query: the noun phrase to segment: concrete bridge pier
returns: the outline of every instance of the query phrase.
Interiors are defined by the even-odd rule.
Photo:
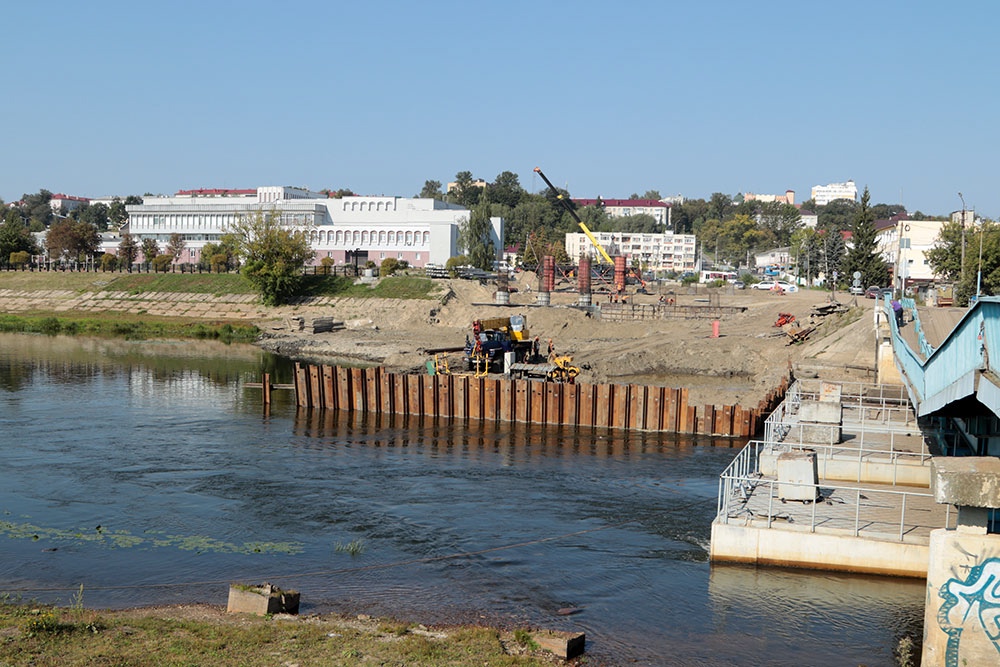
[[[958,506],[957,528],[933,530],[930,536],[922,663],[926,667],[941,665],[994,665],[1000,663],[1000,534],[992,533],[991,510],[1000,508],[1000,460],[995,457],[935,457],[932,462],[932,488],[936,502]]]

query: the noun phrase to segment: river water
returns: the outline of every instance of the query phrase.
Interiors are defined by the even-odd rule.
[[[890,665],[900,636],[921,637],[923,582],[787,570],[709,565],[707,551],[720,473],[743,443],[607,431],[459,425],[404,418],[361,419],[340,413],[297,413],[287,392],[276,391],[271,415],[262,416],[259,391],[242,387],[266,370],[289,382],[289,365],[252,347],[200,343],[106,341],[0,334],[0,592],[65,604],[83,587],[86,606],[115,608],[177,602],[225,604],[229,582],[268,582],[302,591],[302,613],[332,611],[394,616],[420,622],[477,622],[586,631],[592,664],[689,665]]]

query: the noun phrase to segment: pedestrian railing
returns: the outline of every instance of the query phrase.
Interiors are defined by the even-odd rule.
[[[787,452],[815,452],[817,456],[819,473],[822,479],[827,462],[833,459],[841,461],[855,461],[857,466],[855,476],[856,481],[860,483],[862,478],[864,464],[881,463],[892,467],[891,483],[896,483],[899,466],[925,466],[932,458],[924,442],[920,452],[916,452],[894,448],[891,442],[888,449],[859,446],[830,445],[795,442],[772,443],[760,441],[759,454],[772,454],[776,456]]]
[[[919,539],[922,533],[935,529],[953,527],[951,507],[946,505],[943,518],[932,518],[935,513],[927,510],[934,505],[932,493],[904,491],[845,485],[794,483],[781,481],[761,473],[759,463],[761,451],[768,444],[752,440],[740,453],[720,476],[716,520],[724,524],[739,523],[765,529],[786,529],[846,533],[853,535],[900,541]],[[816,501],[803,503],[785,500],[778,494],[780,489],[810,487],[815,489]]]

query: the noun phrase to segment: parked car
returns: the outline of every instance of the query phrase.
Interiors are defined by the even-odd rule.
[[[873,285],[868,287],[864,294],[865,298],[874,299],[880,298],[883,293],[887,290],[891,291],[891,288],[881,288],[877,285]]]
[[[798,287],[790,283],[784,281],[768,280],[764,280],[753,285],[753,289],[764,290],[769,290],[787,292],[798,292]]]
[[[737,289],[745,289],[746,286],[744,282],[739,280],[737,280],[732,283],[734,288]]]
[[[865,289],[859,286],[854,286],[852,285],[849,289],[849,293],[853,295],[865,295]]]

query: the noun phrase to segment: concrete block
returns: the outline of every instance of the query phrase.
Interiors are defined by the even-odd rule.
[[[932,462],[931,487],[936,502],[961,506],[985,508],[1000,508],[1000,458],[992,457],[933,457]]]
[[[583,654],[585,650],[585,632],[569,632],[546,630],[532,632],[532,638],[541,648],[550,652],[563,659],[570,659]]]
[[[230,584],[227,611],[231,613],[250,613],[260,615],[283,613],[290,614],[298,614],[300,595],[297,591],[284,591],[267,583],[259,585],[250,586],[239,584]]]
[[[831,424],[814,424],[800,423],[799,428],[800,434],[800,438],[803,443],[822,444],[831,445],[840,443],[842,438],[842,430],[839,425]]]
[[[817,484],[818,480],[817,457],[815,452],[799,451],[781,453],[777,458],[778,496],[782,499],[814,502],[818,496]]]
[[[840,402],[803,400],[800,404],[799,411],[799,418],[801,422],[832,424],[842,425],[842,406]]]
[[[820,389],[819,400],[822,402],[830,402],[841,403],[842,387],[840,384],[832,383],[823,381],[820,385]]]

